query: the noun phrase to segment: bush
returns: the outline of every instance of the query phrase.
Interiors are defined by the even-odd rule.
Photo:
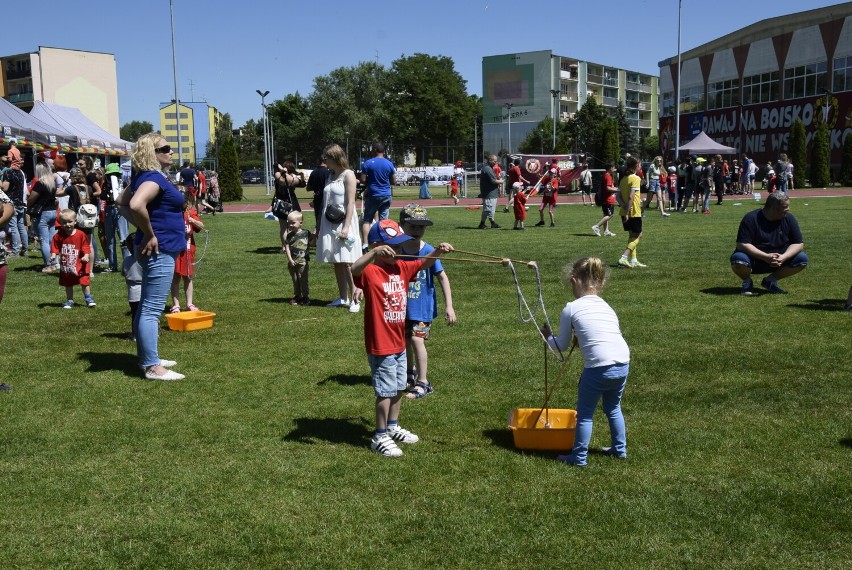
[[[235,141],[232,136],[226,136],[222,141],[220,148],[220,164],[219,181],[222,201],[236,201],[243,199],[243,191],[240,181],[240,176],[239,163]]]
[[[813,138],[811,157],[811,164],[810,181],[812,187],[826,187],[831,183],[830,160],[830,144],[827,126],[823,123],[818,128]]]
[[[807,161],[807,146],[805,126],[801,120],[796,120],[792,126],[790,132],[788,156],[794,167],[794,187],[800,189],[805,187],[807,175],[806,169]]]

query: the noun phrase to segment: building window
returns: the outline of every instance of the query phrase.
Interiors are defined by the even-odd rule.
[[[189,137],[187,136],[181,136],[181,141],[184,142],[189,142]]]
[[[167,142],[171,143],[175,143],[178,142],[178,141],[176,136],[166,136],[165,138]]]
[[[834,59],[833,92],[852,91],[852,57],[847,57],[845,58]]]
[[[166,124],[165,126],[165,130],[177,130],[177,125],[173,124]]]
[[[776,71],[749,76],[743,78],[742,104],[746,105],[776,101],[779,99],[778,80],[779,82],[779,73]]]
[[[188,113],[180,113],[180,117],[181,119],[185,119],[188,118]]]
[[[681,112],[689,112],[704,111],[704,91],[703,86],[696,86],[691,88],[681,89],[680,102],[680,108]]]
[[[166,119],[174,119],[176,118],[176,114],[174,113],[166,113],[165,116]]]
[[[717,109],[739,106],[739,79],[731,79],[712,83],[708,87],[708,92],[707,109]]]
[[[790,99],[813,96],[822,92],[822,89],[826,87],[827,62],[822,62],[788,68],[784,69],[784,99]]]
[[[664,92],[661,97],[662,101],[662,109],[661,116],[673,116],[675,113],[674,96],[674,92]]]

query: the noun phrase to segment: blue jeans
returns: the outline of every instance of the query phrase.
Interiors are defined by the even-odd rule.
[[[364,218],[361,223],[368,224],[372,224],[377,213],[378,213],[378,220],[383,220],[388,218],[389,214],[389,210],[391,203],[391,196],[383,196],[375,197],[368,193],[364,203]]]
[[[127,220],[121,216],[118,210],[115,206],[110,206],[106,208],[104,227],[105,232],[106,254],[110,268],[113,272],[118,270],[117,250],[120,246],[122,253],[122,258],[127,257],[129,252],[124,243],[129,234],[129,229]],[[116,232],[118,233],[119,241],[119,245],[116,244]]]
[[[50,252],[51,242],[56,232],[55,224],[56,218],[56,210],[51,208],[47,208],[41,212],[38,219],[37,228],[44,265],[46,266],[50,265]]]
[[[158,353],[158,341],[159,323],[174,274],[175,260],[179,252],[165,252],[161,250],[158,254],[147,257],[139,256],[138,261],[142,269],[141,300],[133,324],[133,329],[137,339],[137,354],[142,368],[158,365],[160,361]]]
[[[13,252],[17,254],[23,253],[25,254],[29,246],[29,237],[27,232],[25,220],[26,210],[26,206],[15,206],[13,215],[8,222],[8,229],[11,236]]]
[[[578,389],[577,420],[572,462],[576,465],[581,466],[586,464],[589,444],[592,432],[592,419],[599,400],[603,399],[603,410],[608,419],[611,435],[612,454],[619,457],[626,457],[626,431],[620,403],[629,371],[629,364],[615,364],[592,368],[585,368],[581,376]]]

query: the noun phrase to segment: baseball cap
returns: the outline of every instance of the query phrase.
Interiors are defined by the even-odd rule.
[[[400,213],[399,220],[399,224],[407,223],[418,226],[429,226],[433,225],[433,222],[429,220],[427,212],[425,208],[419,204],[414,203],[410,203],[403,208]]]
[[[368,243],[382,243],[388,245],[398,245],[413,238],[407,236],[395,221],[389,219],[385,219],[375,223],[371,227],[368,236]]]
[[[120,168],[118,164],[116,163],[111,163],[106,166],[104,173],[107,174],[120,174]]]

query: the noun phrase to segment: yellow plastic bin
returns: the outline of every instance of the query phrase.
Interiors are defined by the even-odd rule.
[[[185,332],[210,328],[213,326],[213,319],[217,313],[202,311],[185,311],[166,315],[170,330],[181,331]]]
[[[548,409],[543,411],[539,408],[519,408],[511,411],[508,420],[508,427],[513,433],[515,448],[526,450],[569,451],[573,448],[576,423],[576,411],[571,409]]]

